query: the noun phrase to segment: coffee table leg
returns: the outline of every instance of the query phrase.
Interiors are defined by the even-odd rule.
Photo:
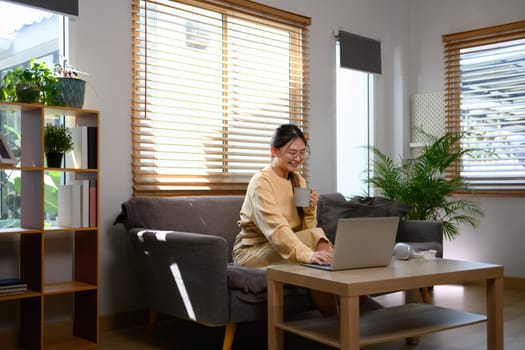
[[[281,324],[283,321],[283,311],[284,307],[283,292],[283,284],[272,280],[268,279],[267,284],[268,310],[268,350],[284,350],[283,330],[276,327],[277,324]]]
[[[419,303],[419,290],[417,289],[413,289],[411,290],[406,290],[405,293],[405,302],[406,304],[411,303]],[[405,339],[405,343],[408,345],[418,345],[419,343],[419,337],[410,337]]]
[[[360,346],[359,303],[359,296],[348,297],[340,296],[340,350],[359,350]]]
[[[491,279],[487,280],[486,289],[487,315],[487,350],[503,350],[504,335],[503,326],[503,278],[498,278],[496,279]]]

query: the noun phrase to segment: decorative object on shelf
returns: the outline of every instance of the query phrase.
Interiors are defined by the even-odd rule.
[[[8,144],[7,140],[3,134],[0,134],[0,164],[14,164],[16,163],[16,159],[13,153]]]
[[[32,59],[28,68],[16,67],[6,73],[0,82],[0,100],[11,102],[40,103],[51,105],[55,105],[58,90],[57,82],[57,78],[52,68],[48,67],[44,61]]]
[[[458,227],[462,223],[473,228],[477,228],[477,218],[485,215],[477,203],[467,198],[453,198],[453,193],[469,191],[460,175],[449,173],[447,169],[464,156],[473,153],[477,149],[465,149],[454,147],[460,140],[463,133],[449,132],[438,138],[426,133],[431,142],[425,145],[416,157],[407,159],[401,158],[399,163],[395,163],[392,159],[371,145],[370,149],[375,156],[372,166],[372,176],[367,180],[374,188],[382,190],[382,196],[388,199],[397,201],[404,204],[410,208],[409,212],[403,218],[407,220],[424,220],[439,221],[443,223],[443,234],[449,239],[453,239],[459,234]]]
[[[47,167],[56,168],[60,167],[64,153],[73,149],[73,141],[71,133],[69,129],[62,125],[46,124],[44,136],[44,149],[47,163]]]
[[[76,78],[80,72],[68,64],[67,60],[65,58],[62,64],[55,65],[55,70],[58,77],[58,88],[57,103],[62,106],[78,108],[82,108],[84,102],[85,88],[86,83],[85,80]]]
[[[45,105],[56,106],[63,106],[77,108],[82,108],[84,101],[85,89],[86,81],[76,78],[79,73],[86,74],[86,73],[78,71],[68,64],[66,59],[63,60],[63,64],[56,64],[54,69],[47,66],[46,62],[41,60],[32,59],[28,68],[18,66],[7,72],[0,81],[0,101],[31,103],[41,103]]]
[[[84,102],[85,86],[86,82],[84,80],[75,78],[58,78],[58,90],[57,101],[59,105],[62,105],[67,107],[82,108]]]
[[[0,279],[0,295],[4,295],[15,294],[24,293],[27,289],[27,283],[20,279],[16,278],[7,278],[3,279]]]

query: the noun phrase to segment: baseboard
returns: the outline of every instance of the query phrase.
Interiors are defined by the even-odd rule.
[[[115,314],[100,315],[99,320],[99,331],[101,332],[110,330],[128,328],[138,326],[147,326],[149,318],[149,313],[146,309],[145,310],[137,311]],[[66,338],[72,335],[73,323],[70,319],[66,321],[47,323],[44,326],[44,332],[45,336],[44,343],[47,344],[53,343],[60,339]],[[19,330],[14,328],[0,329],[0,349],[7,349],[16,348],[19,344]]]
[[[73,330],[73,323],[70,319],[66,321],[54,322],[46,323],[44,326],[44,332],[45,336],[44,340],[44,344],[51,344],[57,342],[57,340],[71,337]],[[0,339],[1,349],[4,349],[4,344],[6,349],[14,348],[18,348],[19,342],[19,329],[6,329],[1,331],[0,332]]]
[[[138,311],[124,312],[126,313],[110,314],[100,315],[99,322],[99,332],[131,327],[147,325],[149,320],[149,311],[145,310],[136,310]]]

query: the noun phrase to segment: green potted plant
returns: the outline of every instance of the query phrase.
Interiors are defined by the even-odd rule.
[[[459,235],[458,224],[465,224],[473,228],[477,228],[477,218],[485,215],[478,204],[467,198],[453,198],[455,193],[469,191],[461,176],[448,174],[446,170],[464,155],[473,153],[474,149],[463,149],[453,146],[458,144],[461,138],[461,133],[450,132],[439,138],[426,134],[431,139],[431,143],[423,147],[419,155],[413,158],[402,159],[397,163],[374,146],[369,148],[375,156],[373,163],[372,176],[366,181],[382,191],[384,198],[398,201],[408,206],[411,210],[403,217],[408,220],[427,220],[442,221],[444,228],[445,238],[452,239]]]
[[[55,105],[58,91],[57,78],[54,71],[43,61],[32,59],[28,68],[16,67],[6,73],[0,82],[0,99],[4,101],[14,102],[35,103],[42,103],[48,105]]]
[[[57,81],[58,85],[57,104],[62,106],[78,108],[82,108],[84,102],[85,88],[86,83],[85,80],[77,78],[80,72],[70,65],[66,59],[64,59],[62,64],[55,64],[55,71],[58,79]]]
[[[46,124],[44,135],[44,150],[46,158],[47,166],[51,168],[56,168],[60,167],[64,153],[72,150],[74,145],[70,129],[69,129],[62,125]]]

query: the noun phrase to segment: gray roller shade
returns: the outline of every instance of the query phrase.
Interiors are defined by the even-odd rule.
[[[342,31],[339,31],[337,35],[340,45],[340,62],[342,67],[378,74],[382,73],[381,64],[381,45],[380,41],[375,40],[354,34]]]
[[[53,11],[62,13],[62,14],[78,16],[78,0],[7,0],[12,2],[40,8]]]

